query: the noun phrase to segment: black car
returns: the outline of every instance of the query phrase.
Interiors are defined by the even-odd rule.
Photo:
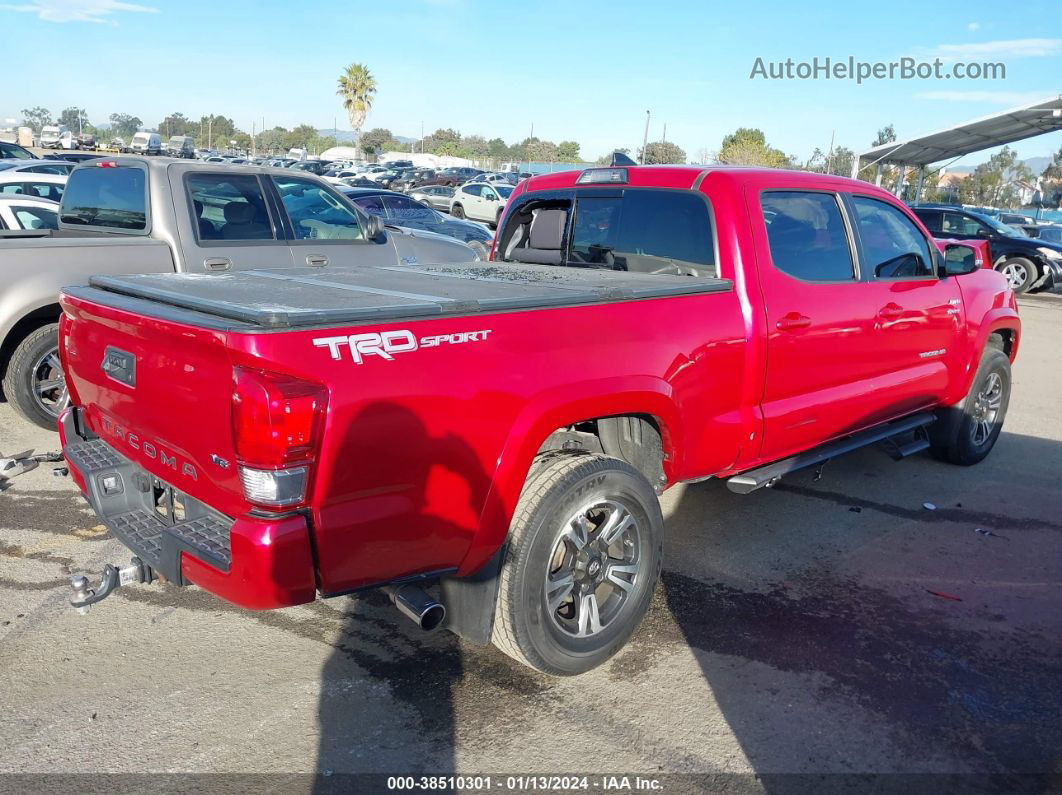
[[[988,240],[993,267],[1006,276],[1009,284],[1018,293],[1043,290],[1062,283],[1062,244],[1026,236],[1024,232],[1017,230],[991,217],[958,206],[944,205],[919,205],[911,208],[934,237],[943,238]]]
[[[403,194],[385,190],[338,187],[339,192],[343,193],[350,201],[366,213],[380,217],[383,223],[403,228],[430,232],[457,239],[470,245],[482,259],[486,259],[493,240],[493,234],[482,225],[478,223],[451,218]]]
[[[294,170],[299,170],[311,173],[319,176],[324,174],[331,168],[331,162],[315,160],[309,160],[294,163],[291,167]]]
[[[99,153],[75,152],[64,152],[59,158],[64,161],[80,163],[86,161],[98,159],[102,157]]]
[[[418,184],[418,180],[426,178],[423,174],[424,169],[403,169],[398,172],[398,176],[392,181],[390,186],[391,190],[405,192]],[[434,176],[434,171],[428,170],[428,176]]]
[[[0,160],[7,159],[32,160],[38,158],[28,150],[12,142],[6,142],[0,141]]]
[[[483,170],[469,167],[449,167],[442,170],[438,173],[438,178],[442,178],[445,184],[454,186],[462,184],[485,173]]]

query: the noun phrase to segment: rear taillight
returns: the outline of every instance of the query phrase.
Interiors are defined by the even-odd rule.
[[[268,507],[291,507],[304,502],[308,483],[324,424],[328,394],[324,386],[288,376],[235,367],[232,412],[234,442],[244,494],[249,501]]]

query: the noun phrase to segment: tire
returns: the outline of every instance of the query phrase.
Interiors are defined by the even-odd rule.
[[[11,405],[20,416],[44,429],[56,431],[58,414],[67,405],[68,395],[58,358],[58,324],[53,323],[38,328],[28,335],[13,351],[3,378],[4,393]],[[43,394],[40,389],[51,384],[55,385]]]
[[[462,206],[460,205],[454,205],[451,209],[451,215],[455,218],[461,220],[466,219],[466,216]]]
[[[492,644],[519,662],[547,674],[565,676],[583,673],[604,663],[623,647],[646,613],[661,569],[663,521],[657,496],[644,476],[626,462],[602,455],[582,453],[553,453],[543,456],[528,477],[514,515],[501,573],[492,634]],[[607,549],[601,545],[601,536],[612,528],[619,528]]]
[[[1022,257],[1010,257],[997,264],[995,269],[1001,273],[1007,278],[1008,284],[1016,293],[1021,294],[1027,292],[1035,281],[1039,278],[1039,273],[1035,264],[1029,259]]]
[[[1006,354],[992,343],[984,352],[970,391],[962,404],[962,414],[955,439],[948,446],[934,446],[931,450],[932,454],[939,459],[958,465],[969,466],[979,463],[990,453],[999,436],[1009,404],[1009,399],[1012,383],[1010,361]]]

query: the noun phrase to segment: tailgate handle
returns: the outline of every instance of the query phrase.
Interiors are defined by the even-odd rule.
[[[319,267],[328,265],[328,259],[326,256],[317,254],[306,255],[305,261],[307,265]]]
[[[223,257],[212,257],[204,259],[203,264],[206,270],[213,271],[222,271],[229,270],[232,264],[230,259]]]

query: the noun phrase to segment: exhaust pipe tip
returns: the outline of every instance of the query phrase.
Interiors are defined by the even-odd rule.
[[[421,588],[412,584],[385,586],[383,590],[400,612],[415,623],[425,632],[431,632],[441,627],[445,620],[446,614],[446,607],[435,600]]]

